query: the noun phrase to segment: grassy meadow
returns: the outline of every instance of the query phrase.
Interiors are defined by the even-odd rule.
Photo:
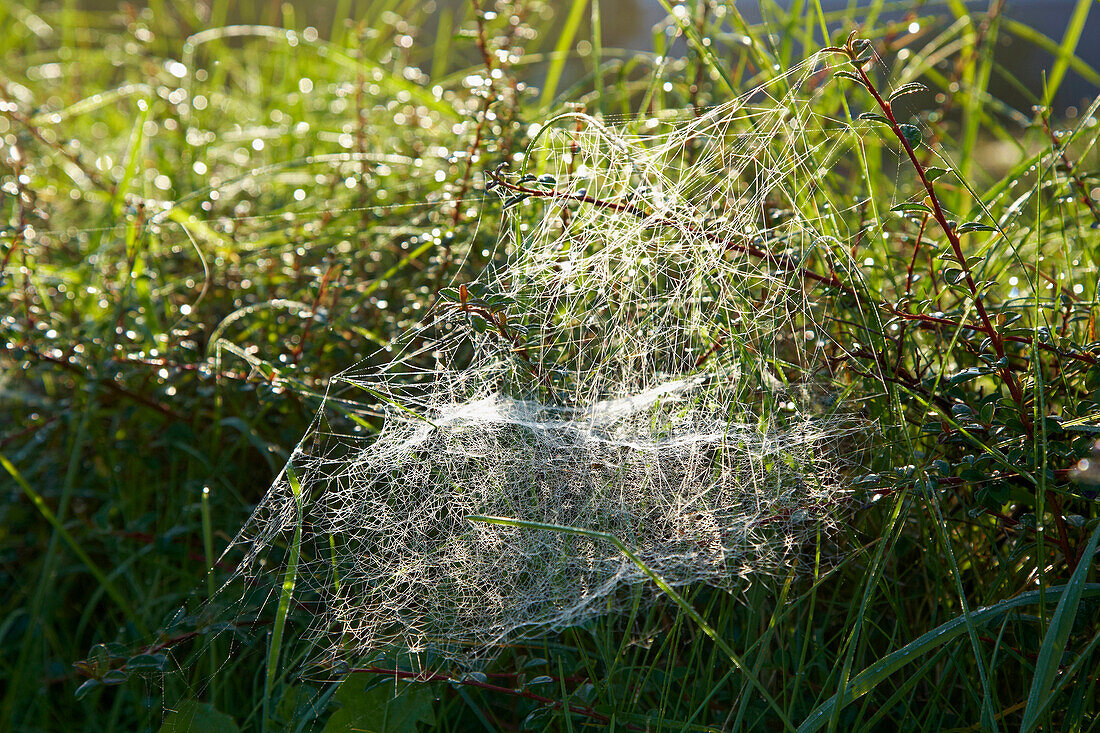
[[[1078,0],[1059,35],[1049,36],[1013,18],[1004,2],[868,2],[840,11],[814,0],[762,1],[762,18],[743,15],[745,2],[658,0],[664,12],[645,54],[605,45],[605,28],[622,21],[597,0],[334,1],[325,26],[286,3],[240,9],[225,0],[159,1],[86,11],[80,2],[0,0],[0,693],[0,730],[337,731],[1100,730],[1100,335],[1100,98],[1064,99],[1070,81],[1100,89],[1100,73],[1083,58],[1092,0]],[[315,609],[291,593],[298,540],[279,537],[268,587],[238,579],[227,547],[313,424],[334,374],[381,368],[393,339],[427,321],[483,272],[507,258],[501,239],[539,204],[515,171],[543,123],[565,111],[582,111],[629,135],[654,130],[651,119],[689,119],[761,85],[782,87],[797,71],[804,83],[781,99],[802,122],[798,190],[766,202],[741,254],[779,280],[797,279],[814,326],[812,370],[794,359],[767,364],[784,384],[811,383],[859,427],[841,471],[849,494],[831,510],[833,528],[798,546],[789,567],[734,579],[731,592],[695,584],[565,630],[514,641],[476,670],[387,649],[316,670],[304,632]],[[768,232],[793,215],[807,217],[821,234],[814,246],[795,253]],[[1039,86],[1024,85],[1004,63],[1025,48],[1045,59]],[[574,192],[574,210],[602,204]]]

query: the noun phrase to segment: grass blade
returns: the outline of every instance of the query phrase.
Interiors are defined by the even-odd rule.
[[[718,74],[730,93],[736,93],[736,86],[728,74],[723,63],[716,58],[711,46],[705,43],[694,26],[690,22],[686,15],[677,14],[676,10],[668,0],[659,0],[661,5],[685,35],[689,43],[711,70]]]
[[[1044,102],[1048,106],[1052,101],[1063,80],[1072,56],[1074,56],[1092,5],[1095,0],[1078,0],[1059,46],[1054,64],[1049,77]]]
[[[600,11],[600,0],[592,0],[591,5],[592,47],[593,70],[594,78],[593,83],[596,93],[596,112],[600,114],[604,112],[603,52],[602,41],[602,23]]]
[[[1076,617],[1079,604],[1085,591],[1088,572],[1092,565],[1100,535],[1100,526],[1093,533],[1059,601],[1041,645],[1020,731],[1031,731],[1039,724],[1041,712],[1046,707],[1052,692],[1052,687]]]
[[[1001,20],[1004,27],[1014,35],[1059,58],[1089,83],[1095,84],[1100,83],[1100,73],[1090,65],[1074,54],[1061,55],[1059,44],[1037,30],[1019,21],[1007,17]],[[1048,80],[1048,90],[1053,88]]]
[[[131,619],[144,635],[148,633],[141,624],[140,619],[125,598],[78,542],[47,505],[45,499],[33,489],[14,465],[4,455],[0,453],[0,464],[16,482],[42,515],[85,566],[104,590],[122,611],[127,619]]]
[[[539,106],[545,109],[551,104],[562,76],[565,64],[568,59],[568,52],[571,47],[576,36],[583,17],[583,12],[587,4],[586,0],[573,0],[571,8],[554,49],[552,59],[543,87],[539,102]]]
[[[278,674],[278,665],[283,635],[296,580],[302,532],[302,495],[300,483],[292,466],[287,465],[287,478],[297,506],[298,514],[286,570],[281,588],[281,593],[270,640],[265,681],[263,727],[266,728],[270,718],[271,697]]]
[[[863,696],[900,669],[967,632],[968,624],[975,627],[989,623],[1012,610],[1042,602],[1040,591],[1031,591],[955,618],[937,627],[871,665],[855,676],[845,690],[845,702],[851,702]],[[810,733],[819,729],[826,723],[836,704],[837,699],[834,695],[815,709],[798,728],[798,733]],[[1081,598],[1100,598],[1100,584],[1081,584],[1079,591]],[[1062,599],[1070,585],[1047,588],[1044,595],[1047,601]]]

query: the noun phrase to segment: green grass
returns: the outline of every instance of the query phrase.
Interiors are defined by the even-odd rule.
[[[992,10],[876,2],[855,11],[827,12],[814,1],[763,4],[764,25],[749,25],[733,5],[690,2],[653,32],[661,58],[616,50],[591,32],[615,22],[611,2],[517,2],[517,20],[484,0],[428,15],[416,1],[347,2],[318,33],[277,5],[229,26],[230,3],[150,3],[149,9],[86,13],[74,4],[0,0],[0,188],[0,490],[0,730],[155,730],[180,701],[197,722],[259,730],[320,730],[340,704],[333,728],[615,730],[823,729],[1100,730],[1100,588],[1095,555],[1100,519],[1100,339],[1097,324],[1100,247],[1100,101],[1082,101],[1075,116],[1040,108],[1070,76],[1100,80],[1078,52],[1091,3],[1081,0],[1060,38],[1048,38]],[[422,320],[447,281],[468,282],[497,258],[503,202],[483,189],[485,172],[527,146],[533,126],[576,104],[638,132],[648,114],[704,107],[778,75],[858,28],[875,63],[823,78],[805,101],[824,123],[804,131],[820,148],[818,192],[783,206],[833,202],[830,211],[803,212],[831,226],[800,266],[816,275],[807,297],[825,334],[820,379],[872,428],[852,450],[853,502],[836,508],[839,530],[802,549],[788,573],[737,580],[735,592],[662,586],[666,598],[595,622],[508,646],[480,673],[435,666],[425,673],[397,649],[354,663],[354,686],[307,673],[309,600],[294,597],[300,525],[266,587],[237,585],[220,595],[235,558],[217,559],[309,428],[334,375],[365,358],[364,369],[385,363],[378,349]],[[1012,87],[1004,59],[978,40],[1002,38],[1052,55],[1045,89],[1017,89],[1024,105],[991,92]],[[915,80],[929,86],[881,108],[874,99]],[[791,384],[808,378],[790,364],[775,366]]]

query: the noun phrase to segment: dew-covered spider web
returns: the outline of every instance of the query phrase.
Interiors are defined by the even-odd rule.
[[[274,585],[283,581],[284,551],[301,529],[295,596],[311,609],[310,635],[319,656],[347,659],[392,646],[467,664],[492,653],[497,644],[567,627],[622,608],[631,592],[659,596],[640,568],[602,538],[470,520],[481,515],[609,533],[634,549],[647,566],[673,586],[701,583],[729,590],[747,576],[786,567],[818,531],[829,526],[847,492],[841,471],[847,422],[829,388],[822,346],[828,337],[817,299],[826,289],[835,248],[820,232],[837,230],[835,208],[817,184],[845,145],[844,126],[814,114],[811,95],[827,78],[817,60],[725,105],[671,116],[599,119],[577,112],[546,122],[518,163],[486,173],[486,187],[503,196],[499,266],[446,288],[424,325],[391,344],[383,367],[374,359],[337,376],[312,430],[235,541],[244,577]]]

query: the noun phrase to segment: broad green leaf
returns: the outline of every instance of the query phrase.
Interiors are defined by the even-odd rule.
[[[341,683],[334,697],[341,706],[329,719],[323,733],[414,733],[422,722],[426,730],[435,724],[434,702],[436,695],[431,685],[424,683],[403,683],[396,690],[392,679],[379,682],[378,675],[357,673],[349,676]]]

